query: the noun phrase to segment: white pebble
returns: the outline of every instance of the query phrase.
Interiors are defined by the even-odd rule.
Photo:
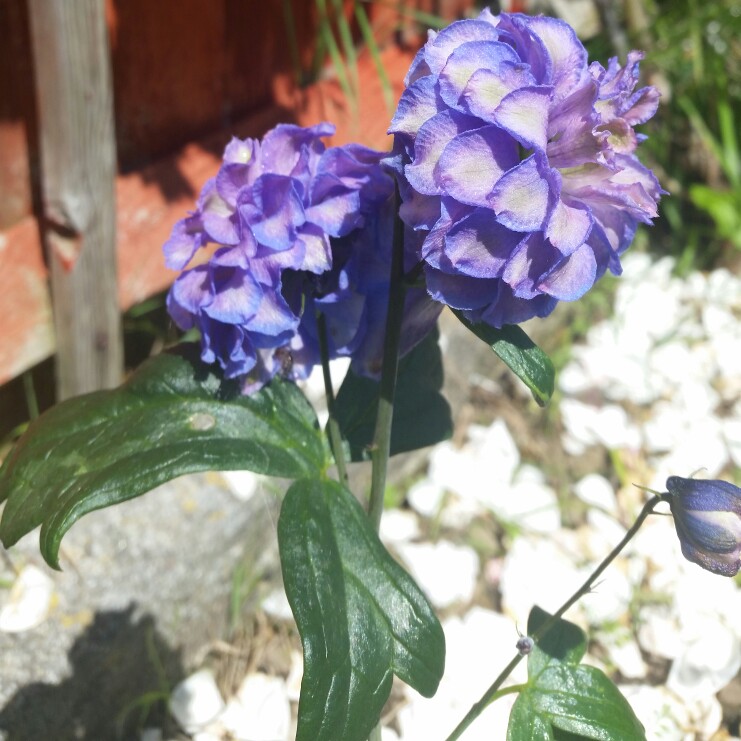
[[[495,483],[492,487],[490,508],[500,519],[516,525],[526,531],[545,533],[554,533],[561,525],[557,496],[551,488],[534,481],[523,481],[510,487],[503,486],[498,488]]]
[[[587,474],[574,485],[573,490],[577,497],[586,504],[599,508],[606,512],[615,515],[617,512],[617,501],[613,487],[606,478],[598,474]]]
[[[479,560],[477,554],[469,547],[455,545],[447,541],[441,541],[437,543],[409,544],[400,544],[397,549],[401,557],[407,565],[412,576],[436,608],[444,608],[458,602],[468,603],[472,599],[479,571]]]
[[[285,682],[282,678],[270,676],[263,673],[253,673],[244,678],[235,698],[231,700],[219,719],[221,724],[237,739],[247,741],[288,741],[291,721],[291,710]]]
[[[411,511],[399,509],[392,509],[384,512],[380,525],[380,536],[382,541],[386,543],[398,543],[407,542],[416,539],[420,534],[419,523],[416,515]]]
[[[702,631],[692,636],[682,635],[683,647],[673,663],[667,681],[667,687],[685,699],[691,700],[713,696],[731,681],[741,667],[741,645],[737,636],[728,628],[716,619],[706,618]]]
[[[431,519],[437,516],[441,508],[445,494],[444,488],[439,484],[426,477],[412,485],[407,493],[407,499],[409,503],[420,515]]]
[[[536,603],[544,609],[553,612],[581,585],[585,577],[575,565],[573,559],[568,556],[550,540],[531,536],[521,536],[515,539],[505,558],[500,581],[500,589],[505,612],[516,620],[518,625],[526,625],[530,609]],[[569,613],[569,618],[573,619],[573,613]]]
[[[230,491],[239,500],[245,502],[249,501],[259,490],[261,481],[261,477],[250,471],[225,471],[220,474],[226,482]]]
[[[189,676],[175,687],[169,699],[169,710],[173,717],[186,732],[193,733],[204,730],[225,708],[225,704],[212,672],[205,668]]]
[[[27,565],[21,571],[17,577],[9,593],[9,600],[0,611],[0,631],[11,633],[27,631],[32,629],[43,623],[48,616],[52,601],[54,586],[52,579],[40,569],[32,565]]]
[[[264,612],[275,619],[289,621],[293,621],[293,616],[284,588],[278,588],[274,590],[262,601],[261,606]]]

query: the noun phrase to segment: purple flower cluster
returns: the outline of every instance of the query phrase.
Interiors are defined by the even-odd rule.
[[[566,22],[550,18],[503,14],[495,16],[485,9],[477,19],[457,22],[431,36],[414,60],[390,131],[395,137],[393,165],[400,175],[405,223],[427,234],[421,250],[429,293],[437,300],[463,311],[469,320],[499,327],[550,313],[559,300],[577,300],[608,269],[620,273],[619,255],[629,246],[638,222],[650,223],[662,190],[652,173],[633,154],[641,138],[632,128],[650,118],[658,107],[658,92],[649,86],[635,91],[641,54],[632,51],[624,68],[613,58],[606,69],[596,62],[588,66],[586,51]]]
[[[392,179],[378,165],[382,154],[356,144],[326,149],[320,138],[334,134],[334,126],[326,123],[309,128],[282,124],[266,134],[262,141],[233,139],[226,148],[220,172],[204,186],[195,211],[176,224],[164,249],[167,267],[184,270],[199,249],[215,242],[216,249],[206,262],[183,271],[173,284],[168,297],[168,310],[180,328],[200,330],[203,361],[220,364],[229,378],[251,374],[244,385],[247,391],[255,390],[279,372],[294,378],[305,376],[319,355],[301,321],[314,322],[307,312],[303,290],[324,275],[335,275],[330,238],[341,238],[370,223],[393,189]],[[363,333],[352,323],[360,320],[364,307],[351,307],[351,302],[342,307],[342,330],[356,333],[355,345],[337,341],[337,352],[359,346]]]

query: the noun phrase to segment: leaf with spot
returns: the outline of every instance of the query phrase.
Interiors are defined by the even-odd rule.
[[[528,658],[528,683],[520,693],[511,711],[506,741],[558,741],[588,739],[599,741],[646,741],[645,730],[627,701],[604,673],[597,668],[579,664],[586,651],[586,636],[579,627],[559,618],[535,645]],[[551,617],[539,607],[534,607],[528,619],[528,634],[534,633]]]
[[[304,675],[301,688],[297,741],[362,741],[376,724],[389,694],[394,674],[428,698],[435,693],[443,672],[445,651],[443,631],[429,603],[409,575],[389,556],[355,497],[338,483],[327,480],[302,480],[293,484],[284,498],[278,525],[279,545],[285,590],[301,635],[304,652]]]
[[[184,345],[176,352],[163,354],[147,361],[120,388],[78,396],[55,406],[32,423],[0,468],[0,502],[7,500],[0,523],[0,537],[7,548],[41,524],[41,552],[49,564],[57,569],[60,540],[74,522],[86,513],[136,497],[179,475],[206,470],[250,470],[258,473],[291,478],[312,475],[324,469],[327,458],[324,441],[311,406],[295,385],[277,379],[254,396],[242,396],[237,381],[225,381],[215,366],[207,366],[198,359],[196,346]]]

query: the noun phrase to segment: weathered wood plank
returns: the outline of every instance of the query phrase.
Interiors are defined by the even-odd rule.
[[[57,390],[59,399],[120,383],[123,366],[122,333],[117,297],[114,188],[116,165],[111,74],[104,4],[98,0],[30,0],[29,5],[36,82],[42,173],[43,216],[42,225],[50,269],[57,348]]]
[[[299,124],[308,125],[327,119],[338,123],[338,131],[332,144],[340,144],[354,140],[382,149],[391,145],[385,131],[388,115],[384,107],[380,83],[371,60],[365,54],[359,61],[360,84],[362,91],[359,115],[354,117],[345,105],[336,83],[325,81],[306,90],[297,91],[285,80],[275,87],[276,105],[241,121],[231,130],[189,145],[174,155],[139,171],[118,177],[116,181],[117,216],[118,294],[120,308],[124,310],[168,286],[177,274],[164,267],[161,248],[175,222],[191,208],[203,184],[218,168],[220,152],[230,135],[258,137],[279,121],[292,117],[286,111],[294,111],[293,117]],[[0,234],[0,258],[4,264],[13,266],[12,270],[0,271],[0,316],[3,322],[0,337],[0,384],[6,382],[54,352],[54,338],[47,284],[48,277],[42,254],[37,223],[33,217],[29,217]],[[392,47],[383,52],[383,60],[397,98],[401,92],[403,79],[414,52],[404,52]],[[177,197],[168,196],[174,189],[160,186],[170,182],[178,182]]]

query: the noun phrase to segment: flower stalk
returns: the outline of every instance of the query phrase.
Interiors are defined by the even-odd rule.
[[[323,376],[328,413],[328,432],[340,483],[346,486],[348,485],[348,478],[347,469],[339,426],[336,418],[334,389],[333,389],[329,363],[329,348],[325,315],[319,312],[317,319],[318,335]]]
[[[623,538],[598,566],[575,593],[530,637],[537,643],[564,614],[580,599],[590,591],[594,583],[636,534],[649,515],[653,513],[655,508],[660,501],[667,501],[667,494],[656,494],[646,503],[633,524]],[[466,715],[446,739],[446,741],[456,741],[486,708],[492,702],[504,693],[499,689],[503,683],[522,659],[524,654],[518,653],[500,673],[479,700],[472,707]]]
[[[378,409],[371,456],[372,460],[372,477],[368,508],[368,515],[374,528],[378,531],[383,510],[384,496],[390,450],[391,431],[397,376],[405,291],[404,272],[404,225],[399,216],[397,207],[394,225],[389,295],[379,395]],[[397,184],[396,191],[396,202],[398,207],[400,198]]]

